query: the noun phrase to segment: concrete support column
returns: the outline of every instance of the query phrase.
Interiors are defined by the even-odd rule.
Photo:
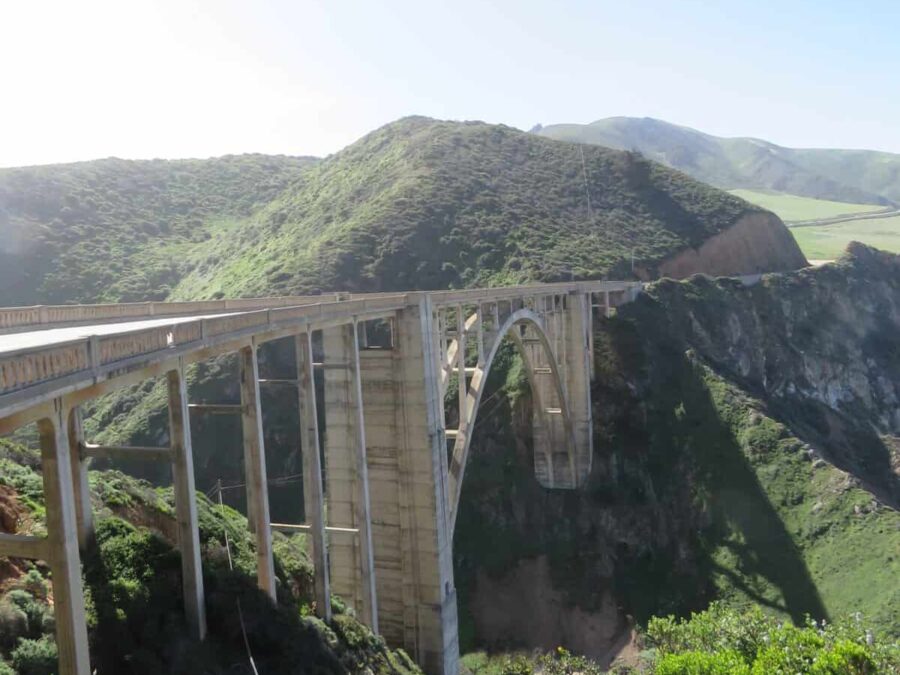
[[[399,478],[401,462],[401,447],[398,441],[398,391],[395,350],[381,349],[360,352],[360,370],[363,404],[366,414],[367,458],[372,519],[373,556],[378,604],[378,618],[380,633],[393,646],[405,646],[405,585],[409,583],[404,573],[402,516],[407,508]]]
[[[358,530],[355,537],[332,540],[329,549],[332,591],[352,604],[361,620],[377,632],[378,628],[377,591],[374,572],[374,557],[372,551],[370,499],[369,494],[365,419],[361,391],[358,333],[355,323],[323,330],[323,349],[325,368],[325,407],[326,423],[325,452],[329,524]]]
[[[82,456],[82,446],[84,442],[82,411],[80,406],[74,406],[71,410],[68,417],[68,440],[73,481],[75,505],[75,513],[79,545],[82,552],[86,551],[91,544],[94,536],[90,490],[88,475],[88,459]]]
[[[384,597],[384,603],[402,601],[404,607],[402,645],[427,672],[436,675],[454,675],[458,669],[458,646],[456,594],[453,578],[452,535],[449,519],[447,452],[441,428],[440,354],[438,333],[434,324],[430,297],[422,295],[416,304],[398,312],[393,373],[396,394],[394,416],[396,427],[392,442],[397,448],[397,467],[392,488],[397,496],[401,547],[400,570],[402,598]],[[389,484],[391,468],[386,464],[380,475],[382,483]],[[377,564],[387,566],[395,561],[385,559]]]
[[[200,550],[199,533],[187,390],[183,372],[181,368],[167,372],[170,447],[173,452],[173,479],[178,541],[181,558],[185,612],[189,629],[194,639],[203,640],[206,634],[205,600]]]
[[[591,302],[590,293],[574,292],[568,296],[563,325],[566,346],[562,353],[562,366],[565,372],[566,391],[570,415],[574,432],[576,453],[575,464],[576,469],[575,482],[576,487],[584,484],[590,472],[592,464],[593,432],[590,387],[592,376],[592,338]]]
[[[305,333],[296,336],[295,340],[302,453],[305,521],[310,525],[311,557],[314,565],[316,614],[327,622],[331,620],[330,584],[327,542],[325,531],[325,516],[318,420],[311,334]]]
[[[54,401],[53,416],[39,421],[39,426],[48,536],[49,563],[51,568],[57,645],[59,657],[59,671],[61,675],[90,675],[90,664],[79,551],[79,544],[76,519],[77,506],[73,486],[72,462],[69,442],[67,412],[60,398]]]
[[[247,487],[248,516],[256,538],[258,586],[275,601],[276,592],[266,468],[261,405],[260,401],[258,364],[255,344],[241,349],[239,354],[241,387],[242,423],[244,447],[245,479]]]

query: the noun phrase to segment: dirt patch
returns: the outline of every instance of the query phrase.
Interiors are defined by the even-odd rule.
[[[790,232],[776,215],[767,213],[754,213],[740,218],[733,226],[703,242],[698,248],[683,251],[660,263],[658,267],[658,276],[680,279],[699,273],[717,276],[751,275],[760,273],[788,271],[806,267],[808,263]]]
[[[633,639],[633,630],[628,619],[620,613],[613,598],[608,595],[604,597],[598,610],[588,611],[566,602],[564,595],[553,587],[548,560],[542,557],[520,561],[517,566],[500,579],[494,579],[479,571],[475,590],[471,597],[471,613],[475,621],[477,633],[492,649],[527,648],[540,648],[548,651],[560,645],[573,652],[585,655],[597,661],[605,668],[621,654],[626,659],[630,659],[628,651]]]
[[[0,531],[8,534],[25,533],[30,532],[33,522],[29,511],[19,500],[16,491],[8,486],[0,485]],[[27,561],[15,558],[0,557],[0,593],[4,593],[16,584],[19,578],[25,574],[29,567]]]

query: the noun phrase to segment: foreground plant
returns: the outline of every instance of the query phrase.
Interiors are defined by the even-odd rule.
[[[900,644],[897,640],[879,636],[867,626],[859,614],[832,624],[810,620],[800,628],[765,614],[757,607],[743,613],[714,602],[708,610],[680,620],[671,616],[651,619],[647,627],[646,638],[653,650],[652,671],[657,675],[792,675],[796,673],[807,673],[811,675],[866,675],[880,673],[900,673]]]

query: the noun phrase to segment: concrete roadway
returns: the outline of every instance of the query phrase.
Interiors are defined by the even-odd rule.
[[[203,319],[237,315],[247,312],[231,312],[136,320],[108,323],[50,328],[0,335],[0,358],[9,353],[32,348],[50,346],[95,336],[104,336],[164,326],[169,326]]]

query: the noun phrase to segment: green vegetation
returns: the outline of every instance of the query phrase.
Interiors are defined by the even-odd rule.
[[[407,118],[378,130],[312,168],[299,188],[286,192],[236,237],[214,239],[175,293],[177,297],[202,297],[344,289],[374,291],[514,283],[529,280],[554,280],[614,273],[622,277],[633,248],[638,261],[656,261],[682,248],[695,245],[727,227],[753,207],[632,154],[591,147],[585,154],[585,169],[578,148],[498,126]],[[591,199],[590,210],[585,192],[585,170]]]
[[[839,257],[850,242],[856,241],[888,251],[900,253],[900,216],[894,217],[865,220],[848,221],[824,226],[807,226],[790,228],[792,233],[808,259],[819,259],[830,260]]]
[[[713,604],[708,610],[694,615],[690,619],[677,620],[673,617],[651,619],[647,627],[646,640],[654,649],[651,672],[657,675],[770,675],[776,673],[807,673],[811,675],[862,675],[900,672],[900,642],[876,634],[858,617],[848,617],[836,623],[809,621],[799,626],[780,622],[756,609],[741,614],[720,604]]]
[[[633,663],[616,663],[609,672],[618,675],[786,675],[885,675],[900,672],[900,641],[878,634],[858,615],[842,619],[836,623],[808,621],[796,625],[776,619],[757,608],[742,613],[721,603],[712,603],[708,609],[680,620],[672,616],[651,618],[639,639],[647,647]],[[472,652],[462,658],[462,672],[468,675],[532,675],[539,672],[554,675],[598,675],[603,671],[597,664],[559,647],[554,651],[543,653],[500,653]]]
[[[215,234],[226,235],[303,175],[312,159],[278,156],[246,155],[224,157],[212,160],[136,161],[109,159],[72,164],[0,170],[0,305],[45,303],[163,300],[183,275],[187,254]]]
[[[900,521],[896,455],[888,438],[893,404],[871,397],[859,382],[900,381],[896,338],[900,315],[890,310],[900,286],[897,257],[857,245],[838,265],[771,277],[750,288],[731,280],[699,277],[687,282],[662,281],[600,325],[595,341],[597,370],[593,389],[595,437],[594,470],[584,492],[547,492],[535,484],[530,457],[527,394],[504,415],[478,427],[467,470],[454,544],[463,649],[524,646],[530,621],[526,610],[556,592],[572,607],[601,616],[610,605],[644,625],[655,614],[686,615],[717,599],[741,611],[760,606],[768,615],[803,626],[806,615],[829,621],[863,611],[873,629],[894,638],[900,635]],[[546,557],[551,577],[515,587],[522,601],[509,600],[512,572]],[[846,373],[854,373],[857,398],[826,406],[831,386],[849,392]],[[509,622],[486,626],[479,612],[501,601]],[[540,645],[563,637],[538,635]],[[894,388],[881,394],[893,402]]]
[[[0,270],[0,305],[51,302],[208,298],[340,290],[379,290],[450,287],[629,274],[632,251],[638,263],[652,263],[721,231],[756,207],[630,153],[591,147],[584,152],[584,166],[578,148],[500,126],[406,118],[377,130],[340,152],[317,163],[299,158],[248,156],[203,160],[136,162],[114,160],[0,171],[0,238],[3,242]]]
[[[463,675],[533,675],[533,673],[541,673],[547,675],[601,675],[603,671],[597,664],[582,656],[572,654],[561,646],[552,652],[532,654],[518,653],[507,653],[489,654],[485,652],[475,652],[464,655],[461,659],[460,670]]]
[[[168,537],[175,537],[172,489],[160,489],[117,472],[91,472],[90,478],[96,526],[96,545],[83,560],[92,666],[101,675],[138,675],[244,672],[248,657],[239,616],[241,612],[257,671],[274,675],[295,673],[301,663],[307,672],[328,673],[369,672],[379,675],[414,675],[420,672],[404,652],[387,650],[382,640],[348,614],[338,614],[329,626],[311,616],[312,570],[304,535],[276,535],[274,544],[278,579],[278,604],[260,592],[254,581],[255,558],[246,519],[230,507],[219,508],[201,495],[198,504],[209,634],[202,644],[188,639],[182,604],[179,554]],[[52,675],[57,670],[47,569],[42,563],[29,563],[26,572],[1,579],[7,591],[0,599],[0,673],[10,672],[3,658],[21,675]],[[35,467],[19,464],[21,471],[12,479],[3,471],[3,486],[28,485],[40,479]],[[35,454],[5,440],[0,448],[0,461],[20,461]],[[18,492],[0,494],[0,504],[6,512],[20,501]],[[40,517],[42,497],[28,500],[32,518]],[[232,556],[226,553],[226,532]],[[344,605],[335,597],[334,607]]]
[[[651,118],[614,117],[600,120],[587,125],[563,124],[543,127],[538,133],[546,137],[637,151],[654,160],[680,170],[700,180],[726,189],[771,190],[818,199],[865,204],[889,205],[900,201],[900,155],[874,151],[818,149],[810,150],[790,149],[754,138],[723,138]]]
[[[818,199],[766,190],[733,189],[730,193],[758,206],[773,212],[786,222],[801,221],[832,218],[840,216],[881,211],[885,209],[884,205],[859,204]]]

